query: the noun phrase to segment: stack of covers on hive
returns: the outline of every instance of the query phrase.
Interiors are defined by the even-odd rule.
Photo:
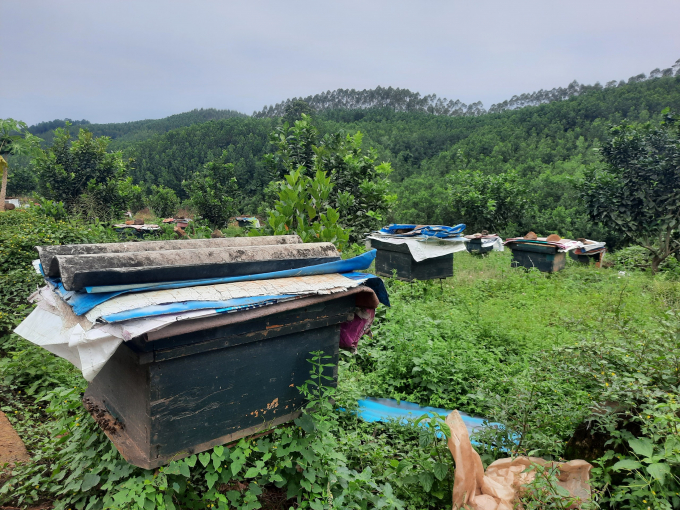
[[[368,268],[375,257],[375,250],[352,259],[342,260],[335,247],[329,243],[303,244],[299,236],[281,236],[54,246],[37,247],[40,258],[33,263],[47,284],[28,298],[38,306],[14,331],[22,337],[69,361],[81,370],[86,380],[91,382],[121,343],[143,335],[165,337],[256,318],[355,293],[357,307],[354,319],[341,326],[341,347],[355,350],[360,336],[370,327],[378,302],[390,306],[383,281],[371,274],[356,272]]]
[[[557,249],[557,252],[568,252],[574,250],[578,250],[578,254],[598,253],[604,250],[606,243],[583,239],[574,240],[561,238],[556,234],[546,237],[537,237],[532,231],[523,237],[507,238],[504,244],[511,248],[516,245],[521,244],[533,244],[553,246]]]
[[[466,227],[465,223],[453,226],[401,224],[391,224],[367,236],[367,245],[374,240],[397,245],[406,244],[413,258],[417,262],[466,250],[465,243],[469,242],[469,239],[461,235]]]
[[[479,247],[483,249],[490,249],[494,251],[504,251],[504,245],[502,240],[500,236],[496,234],[490,234],[485,230],[481,231],[483,232],[464,236],[468,241],[468,242],[472,241],[479,242]]]

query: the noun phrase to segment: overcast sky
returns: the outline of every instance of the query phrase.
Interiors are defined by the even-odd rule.
[[[13,117],[31,124],[56,118],[87,119],[93,122],[117,122],[161,117],[203,107],[237,110],[249,113],[288,98],[341,88],[399,87],[470,103],[481,99],[486,107],[520,93],[566,85],[575,79],[582,83],[604,82],[672,66],[680,56],[680,0],[549,0],[345,1],[111,0],[0,0],[0,118]]]

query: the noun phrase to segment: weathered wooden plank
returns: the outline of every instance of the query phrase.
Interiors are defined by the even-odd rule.
[[[147,367],[139,364],[137,354],[123,343],[116,351],[89,385],[82,402],[127,461],[139,466],[148,460],[150,453],[149,445],[150,433],[149,373]]]
[[[234,344],[264,339],[287,334],[288,330],[280,330],[281,326],[290,326],[294,332],[346,321],[348,316],[353,313],[356,295],[347,295],[328,301],[317,303],[307,306],[246,321],[206,329],[150,341],[145,336],[128,341],[128,345],[139,352],[164,351],[184,346],[202,344],[207,350],[213,347],[203,343],[216,339],[232,339]],[[252,340],[239,340],[235,337],[249,334]],[[262,332],[260,337],[251,335],[257,332]],[[178,349],[177,356],[186,354],[180,354],[183,349]],[[321,321],[316,327],[313,321]],[[224,346],[232,345],[229,341]]]
[[[46,276],[53,277],[59,276],[59,268],[55,256],[60,255],[77,255],[111,253],[126,253],[152,251],[162,251],[183,249],[211,248],[292,244],[302,244],[301,238],[296,235],[280,236],[236,237],[229,238],[201,239],[156,241],[69,245],[47,246],[36,246]]]
[[[153,361],[158,362],[205,352],[228,348],[268,339],[272,339],[300,331],[326,327],[354,319],[354,312],[329,317],[289,324],[278,325],[259,331],[254,331],[239,335],[220,336],[216,333],[215,338],[199,343],[193,343],[179,347],[154,351]]]
[[[86,286],[93,286],[167,282],[171,281],[226,277],[293,269],[340,260],[339,254],[333,244],[328,243],[300,244],[189,249],[148,252],[92,254],[82,255],[56,255],[64,288],[68,290],[78,290]]]

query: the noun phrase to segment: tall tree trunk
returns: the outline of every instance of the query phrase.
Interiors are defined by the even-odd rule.
[[[659,266],[662,261],[666,258],[664,257],[660,257],[656,255],[655,254],[652,258],[652,262],[651,267],[653,273],[656,274],[658,271]]]
[[[0,169],[2,172],[2,182],[0,190],[0,212],[5,212],[5,201],[7,184],[8,176],[8,165],[5,159],[0,155]]]

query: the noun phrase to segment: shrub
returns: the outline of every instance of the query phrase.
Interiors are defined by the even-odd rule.
[[[173,216],[178,210],[180,205],[180,201],[175,192],[171,189],[162,185],[153,185],[151,188],[151,193],[148,198],[148,203],[158,218],[167,218]]]

